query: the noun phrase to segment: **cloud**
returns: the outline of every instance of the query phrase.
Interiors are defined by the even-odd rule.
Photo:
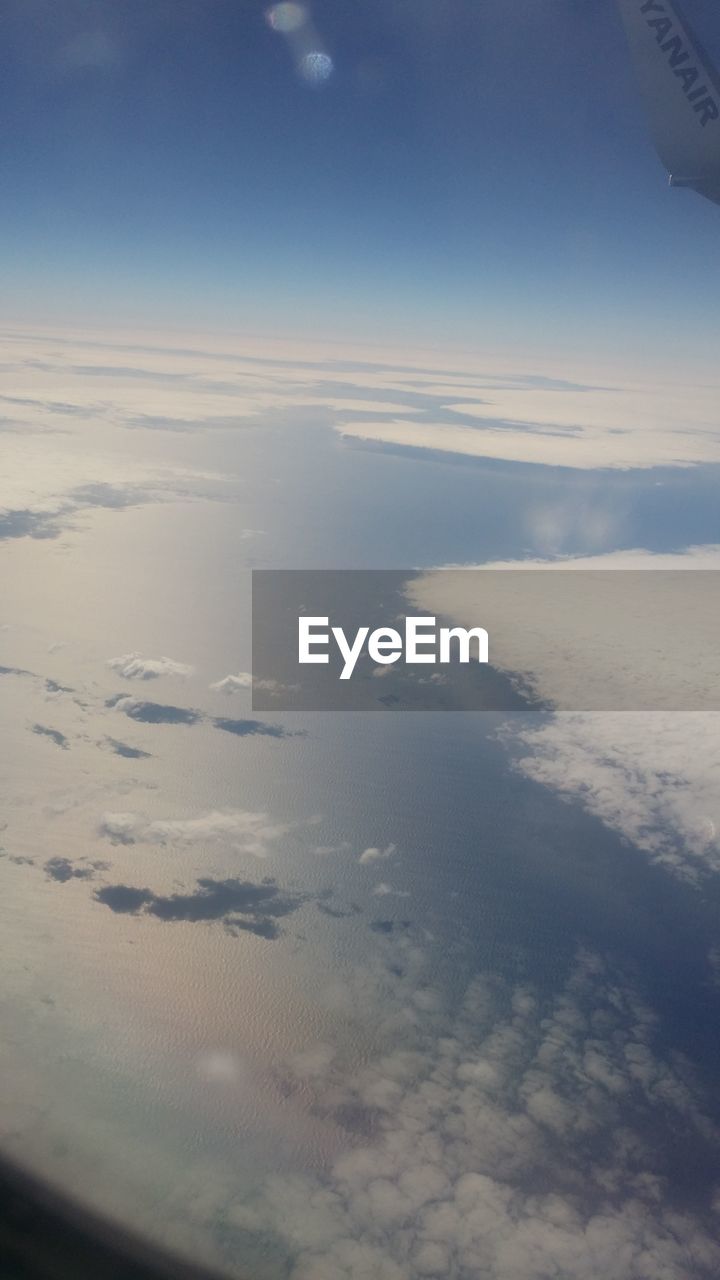
[[[122,885],[110,885],[95,891],[95,899],[116,913],[149,915],[165,922],[195,922],[200,923],[221,922],[228,933],[251,932],[270,941],[280,935],[277,920],[294,913],[305,900],[302,895],[282,893],[274,881],[267,880],[260,884],[234,879],[219,880],[204,876],[196,881],[197,887],[193,892],[159,895],[148,889]]]
[[[264,679],[258,678],[253,681],[253,690],[267,693],[272,697],[278,697],[289,692],[296,692],[300,690],[301,686],[297,684],[289,684],[270,678]]]
[[[500,732],[517,771],[584,808],[657,862],[687,880],[699,881],[704,874],[720,872],[720,712],[699,710],[559,712],[541,717],[513,717]],[[501,665],[523,679],[531,675],[533,692],[550,703],[573,696],[582,704],[582,683],[599,691],[601,699],[613,688],[615,705],[623,706],[622,687],[627,680],[627,706],[638,693],[677,687],[679,680],[691,706],[701,702],[702,690],[712,686],[712,650],[699,635],[697,661],[684,661],[680,672],[658,666],[657,651],[662,648],[664,662],[668,651],[646,636],[647,652],[629,647],[611,652],[595,648],[592,674],[579,663],[574,640],[592,615],[586,609],[578,619],[562,615],[568,632],[555,647],[537,643],[538,633],[531,628],[514,628],[500,654]],[[495,562],[485,567],[499,570],[536,569],[540,585],[544,571],[655,569],[671,572],[681,591],[684,570],[717,570],[720,565],[719,546],[693,546],[674,554],[656,555],[639,548],[602,555],[546,560]],[[409,591],[417,604],[467,625],[468,593],[457,586],[464,573],[427,575],[411,582]]]
[[[658,555],[639,550],[584,557],[496,562],[417,575],[408,582],[406,594],[414,607],[468,627],[476,626],[479,616],[490,633],[491,664],[532,696],[560,710],[653,709],[703,710],[711,706],[716,680],[714,637],[719,623],[708,569],[720,570],[720,547],[690,547],[684,554]]]
[[[99,824],[99,834],[113,843],[124,845],[144,844],[177,847],[193,845],[219,845],[260,858],[266,857],[274,845],[291,831],[290,825],[272,820],[266,813],[233,809],[209,811],[192,818],[149,819],[134,813],[106,813]]]
[[[397,847],[393,842],[384,847],[370,847],[365,849],[360,855],[358,860],[361,865],[366,865],[381,860],[386,860],[392,857],[397,851]]]
[[[455,454],[465,458],[496,459],[581,470],[692,466],[720,461],[720,441],[714,409],[716,386],[691,387],[680,380],[666,381],[656,373],[629,379],[621,371],[615,386],[580,385],[548,379],[524,379],[513,373],[504,381],[487,379],[485,388],[475,387],[467,397],[453,395],[451,386],[438,395],[428,386],[413,413],[376,412],[362,416],[338,412],[335,429],[347,439],[441,455]]]
[[[0,540],[10,540],[28,537],[37,540],[48,540],[57,538],[72,525],[74,515],[94,509],[119,510],[153,503],[192,498],[197,490],[202,490],[203,477],[197,476],[194,485],[190,477],[184,483],[179,479],[173,487],[168,482],[142,485],[100,482],[80,485],[61,495],[51,494],[44,500],[39,498],[36,505],[3,506],[0,510]],[[46,462],[42,472],[47,475],[53,468]],[[25,459],[16,462],[21,467]]]
[[[183,433],[205,430],[226,430],[236,428],[245,424],[242,416],[231,416],[205,417],[200,419],[146,415],[140,415],[127,420],[124,425],[129,428],[165,431]],[[254,530],[239,530],[239,537],[248,537],[253,535]]]
[[[173,724],[194,725],[201,722],[204,718],[202,713],[193,709],[161,704],[135,699],[125,695],[118,695],[106,701],[106,706],[114,708],[130,718],[139,722],[157,724]]]
[[[512,360],[497,358],[492,367],[461,368],[451,356],[430,370],[421,351],[388,353],[383,360],[361,360],[351,347],[337,347],[332,360],[248,349],[222,351],[209,339],[180,350],[168,336],[145,344],[48,333],[14,333],[15,365],[6,367],[5,397],[13,431],[6,434],[33,469],[33,495],[52,477],[80,473],[57,494],[53,483],[45,496],[56,504],[56,516],[35,512],[35,498],[8,502],[8,509],[17,515],[7,536],[57,536],[77,505],[119,507],[198,493],[198,479],[153,475],[138,467],[113,486],[106,480],[117,454],[97,455],[89,432],[99,419],[108,432],[144,428],[181,441],[188,430],[256,431],[266,423],[319,422],[350,440],[434,456],[505,460],[585,470],[691,466],[720,461],[715,371],[694,379],[622,362],[598,375],[597,359],[567,375],[546,356],[542,374],[527,373]],[[61,426],[69,447],[46,467],[48,434]],[[23,513],[31,519],[21,532]]]
[[[373,896],[383,897],[387,896],[406,897],[410,896],[409,891],[402,891],[395,889],[392,885],[387,882],[380,882],[374,886],[372,892]]]
[[[235,675],[229,675],[209,686],[212,691],[219,692],[225,695],[230,695],[250,689],[252,686],[252,674],[247,672],[242,672]]]
[[[272,696],[279,696],[284,693],[299,690],[299,685],[288,685],[273,679],[253,679],[252,673],[242,672],[236,675],[229,675],[219,681],[214,683],[209,686],[212,691],[228,695],[243,692],[249,689],[266,692]]]
[[[413,979],[398,979],[388,998],[388,971],[376,973],[378,984],[355,992],[355,1017],[371,1017],[374,998],[383,1010],[415,1008],[415,1020],[391,1025],[384,1047],[369,1062],[350,1070],[319,1041],[287,1062],[287,1088],[308,1091],[321,1116],[349,1125],[352,1139],[324,1174],[271,1176],[257,1195],[227,1201],[221,1219],[223,1233],[235,1231],[238,1249],[260,1242],[280,1253],[289,1280],[421,1280],[425,1276],[518,1280],[712,1280],[720,1268],[712,1180],[695,1176],[699,1166],[716,1169],[720,1135],[707,1114],[702,1089],[680,1054],[664,1055],[662,1029],[624,974],[599,957],[581,951],[564,985],[554,995],[486,973],[475,976],[453,1011],[425,981],[422,959],[416,960]],[[411,961],[418,948],[407,938],[401,940],[401,957]]]
[[[135,652],[121,656],[109,659],[106,665],[115,671],[123,678],[129,680],[146,680],[155,679],[166,676],[185,677],[192,675],[193,667],[164,656],[156,659],[143,657],[139,653]]]
[[[104,815],[99,825],[99,834],[104,838],[108,839],[112,844],[121,845],[131,845],[137,842],[137,833],[140,828],[140,821],[137,815],[130,813],[108,813]]]
[[[686,879],[697,881],[703,874],[720,872],[720,713],[640,712],[608,712],[600,713],[562,713],[536,727],[524,721],[521,726],[508,726],[502,735],[519,772],[580,805],[666,868]]]
[[[62,360],[42,362],[20,359],[15,366],[0,371],[0,382],[19,392],[3,399],[12,404],[17,430],[3,435],[4,471],[3,500],[0,509],[0,540],[21,538],[52,539],[83,523],[80,518],[94,510],[121,511],[149,504],[204,499],[225,500],[230,477],[190,470],[182,466],[152,466],[140,457],[123,454],[122,473],[118,474],[118,454],[108,436],[117,429],[122,413],[123,392],[111,375],[104,389],[108,395],[98,396],[99,384],[89,377],[87,365],[73,367]],[[67,391],[67,399],[57,400],[58,380]],[[18,393],[30,384],[38,391],[31,396]],[[104,428],[100,445],[96,428],[100,422]]]

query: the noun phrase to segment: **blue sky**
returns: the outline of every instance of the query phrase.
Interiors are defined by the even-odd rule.
[[[620,348],[631,338],[646,346],[672,341],[681,354],[710,353],[714,343],[720,210],[688,192],[670,192],[650,142],[613,0],[315,0],[309,5],[314,43],[334,59],[334,74],[319,88],[301,80],[287,38],[270,27],[263,3],[236,0],[16,0],[7,5],[0,70],[0,97],[5,124],[0,150],[4,190],[1,253],[8,318],[94,320],[310,334],[475,343]],[[720,19],[709,0],[689,0],[686,7],[709,47],[720,55]]]

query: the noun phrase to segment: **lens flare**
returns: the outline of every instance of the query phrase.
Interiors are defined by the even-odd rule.
[[[327,81],[334,71],[334,65],[332,59],[328,54],[318,51],[313,51],[303,57],[300,66],[301,74],[310,84],[321,84]]]
[[[308,16],[305,6],[295,2],[283,2],[271,6],[266,12],[266,17],[269,24],[276,32],[287,34],[297,31],[306,23]]]

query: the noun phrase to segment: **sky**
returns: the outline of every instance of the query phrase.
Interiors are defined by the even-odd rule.
[[[504,665],[552,704],[539,714],[323,716],[251,708],[250,569],[414,567],[415,590],[435,589],[415,571],[440,566],[718,569],[717,206],[669,187],[650,140],[613,0],[314,0],[293,35],[297,9],[218,0],[5,0],[0,51],[0,264],[5,302],[0,365],[0,689],[5,730],[0,738],[0,931],[3,937],[0,1147],[103,1211],[182,1251],[267,1280],[395,1280],[484,1275],[496,1280],[713,1280],[720,1272],[720,946],[720,738],[716,712],[556,712],[557,663],[514,643]],[[684,0],[693,21],[720,62],[720,18],[711,0]]]
[[[720,751],[716,712],[327,716],[252,710],[249,568],[459,564],[708,569],[719,566],[715,374],[700,381],[667,359],[662,377],[598,378],[598,360],[488,360],[486,350],[410,354],[359,345],[160,333],[85,327],[8,326],[0,372],[0,683],[5,731],[0,742],[0,920],[3,948],[0,1148],[119,1221],[230,1272],[271,1280],[393,1280],[486,1275],[495,1280],[714,1280],[720,1269],[719,975]],[[558,666],[514,645],[508,665],[553,698]]]
[[[678,357],[706,359],[714,339],[718,210],[692,193],[669,190],[649,137],[619,19],[612,0],[442,0],[310,0],[300,35],[282,31],[296,14],[268,20],[268,6],[248,0],[11,0],[5,9],[0,67],[3,275],[9,320],[181,326],[269,334],[423,340],[440,344],[618,350],[631,341],[646,353],[671,341]],[[690,15],[711,50],[720,52],[720,21],[709,0],[687,0]],[[327,58],[325,80],[302,76],[298,40]]]

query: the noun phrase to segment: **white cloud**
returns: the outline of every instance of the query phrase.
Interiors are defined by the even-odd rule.
[[[720,711],[624,711],[560,712],[549,719],[513,718],[501,733],[519,771],[585,808],[653,858],[686,878],[695,878],[704,871],[720,872]],[[492,633],[491,658],[506,670],[528,679],[540,697],[552,703],[588,705],[584,700],[594,688],[600,700],[623,706],[622,690],[626,687],[628,707],[639,694],[650,703],[666,689],[674,690],[680,677],[690,705],[702,704],[701,693],[715,682],[706,663],[715,661],[715,646],[698,639],[697,662],[683,661],[681,673],[667,666],[668,650],[652,642],[651,632],[640,632],[640,648],[629,645],[623,652],[592,649],[593,670],[586,668],[588,608],[576,617],[563,617],[568,631],[555,646],[538,642],[538,634],[530,627],[508,625],[507,634]],[[547,571],[591,569],[717,570],[720,566],[720,546],[691,547],[672,555],[655,555],[640,549],[582,558],[501,562],[479,567],[501,570],[525,568]],[[415,580],[409,590],[420,607],[448,615],[467,626],[474,613],[469,591],[471,575],[430,574]],[[676,573],[679,590],[684,574]],[[578,635],[586,635],[578,648]]]
[[[211,811],[192,818],[174,818],[152,819],[133,813],[106,813],[100,822],[99,831],[102,836],[117,844],[150,844],[174,847],[193,845],[220,845],[261,858],[267,857],[273,847],[290,829],[289,825],[274,821],[267,814],[240,810],[229,809]]]
[[[236,675],[229,675],[218,681],[210,685],[210,690],[228,695],[246,691],[252,687],[252,674],[247,672],[241,672]]]
[[[479,618],[490,633],[490,659],[492,666],[524,681],[540,699],[559,709],[705,709],[717,683],[716,637],[718,617],[710,579],[704,572],[623,573],[599,579],[594,570],[720,570],[720,547],[689,548],[686,553],[659,557],[641,550],[578,558],[500,562],[423,574],[408,582],[407,596],[416,608],[450,618],[466,628],[478,625]]]
[[[379,882],[372,890],[373,896],[382,897],[388,896],[405,897],[410,897],[409,891],[402,891],[395,889],[389,882]]]
[[[562,713],[535,728],[525,720],[521,729],[508,728],[504,736],[520,772],[576,802],[641,849],[678,874],[693,879],[704,871],[720,872],[720,713],[655,713],[608,712],[602,713]]]
[[[185,677],[192,675],[193,667],[165,656],[157,658],[147,658],[136,652],[134,652],[107,660],[107,665],[124,679],[131,680],[149,680],[166,676]]]
[[[274,697],[278,697],[283,694],[289,692],[295,692],[299,690],[300,686],[296,684],[287,684],[270,678],[266,679],[258,678],[254,680],[254,687],[256,691],[260,691],[268,693]]]
[[[136,814],[128,812],[108,812],[103,815],[99,825],[99,833],[113,844],[132,844],[137,842],[140,820]]]
[[[300,686],[292,684],[285,684],[273,679],[253,679],[252,673],[242,672],[235,675],[229,675],[209,686],[212,691],[230,695],[253,688],[257,691],[265,692],[274,697],[289,692],[297,691]]]
[[[365,849],[360,855],[358,860],[361,865],[366,865],[374,862],[391,858],[397,852],[397,847],[393,842],[384,847],[370,847]]]

